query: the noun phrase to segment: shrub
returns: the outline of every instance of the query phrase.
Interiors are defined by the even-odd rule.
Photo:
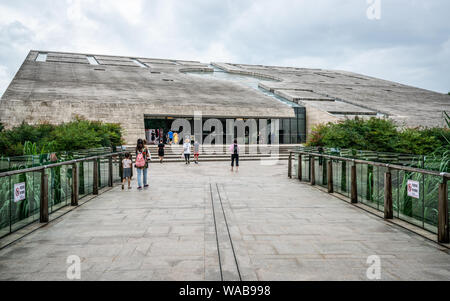
[[[402,153],[410,153],[414,154],[423,155],[429,154],[433,152],[438,148],[442,146],[442,143],[434,136],[429,134],[429,132],[424,130],[407,128],[398,133],[399,138],[397,143],[395,146],[395,151]]]
[[[430,154],[438,150],[442,153],[449,150],[450,144],[450,130],[446,128],[411,128],[399,129],[395,123],[391,120],[387,119],[372,118],[367,120],[357,118],[345,120],[337,123],[320,124],[314,127],[307,144],[309,146],[317,146],[376,151],[383,152],[391,152],[408,153],[420,155]]]
[[[0,132],[0,154],[4,156],[14,156],[23,155],[25,149],[29,149],[29,145],[24,149],[26,142],[36,145],[36,152],[47,151],[51,145],[51,151],[69,151],[101,147],[117,146],[122,144],[122,130],[119,124],[106,123],[77,119],[73,121],[59,125],[53,125],[45,123],[36,125],[31,125],[24,123],[19,126],[9,130],[4,130]]]

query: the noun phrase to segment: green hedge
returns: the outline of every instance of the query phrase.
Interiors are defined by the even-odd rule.
[[[450,130],[447,128],[410,128],[400,129],[393,120],[376,118],[366,119],[355,118],[357,119],[350,119],[337,123],[322,124],[314,127],[307,144],[309,146],[317,146],[364,150],[384,152],[390,152],[407,153],[421,155],[425,155],[433,153],[437,151],[443,153],[450,149]]]
[[[24,146],[26,142],[35,143],[37,148],[38,152],[45,150],[50,144],[53,151],[69,151],[87,149],[101,147],[106,147],[122,145],[122,127],[118,124],[108,123],[104,123],[97,121],[91,121],[76,119],[74,121],[58,125],[53,125],[45,123],[37,125],[31,125],[24,123],[17,127],[5,131],[1,125],[0,140],[0,155],[5,156],[19,156],[24,154]]]

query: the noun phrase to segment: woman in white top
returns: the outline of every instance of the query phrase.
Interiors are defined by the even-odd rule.
[[[185,158],[186,164],[186,165],[190,164],[191,147],[191,143],[190,143],[189,139],[186,139],[184,144],[183,145],[183,153]]]

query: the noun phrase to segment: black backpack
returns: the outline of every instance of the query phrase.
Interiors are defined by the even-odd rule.
[[[238,155],[238,146],[236,143],[234,146],[234,155]]]

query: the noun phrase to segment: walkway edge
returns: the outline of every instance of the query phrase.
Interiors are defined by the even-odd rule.
[[[49,223],[39,223],[39,220],[38,220],[23,228],[6,236],[0,240],[0,251],[14,244],[29,235],[35,232],[40,229],[44,228],[50,224],[56,222],[62,217],[87,203],[101,195],[115,188],[113,187],[106,187],[98,191],[100,193],[97,195],[91,195],[87,196],[80,200],[79,206],[71,206],[70,204],[61,208],[53,213],[49,215]]]
[[[331,195],[352,206],[360,209],[378,217],[379,217],[389,223],[400,227],[411,232],[420,236],[438,245],[450,250],[450,244],[446,244],[440,243],[435,238],[436,235],[432,233],[406,222],[394,217],[394,219],[390,220],[385,220],[383,212],[377,210],[371,207],[361,203],[352,204],[350,198],[344,196],[337,193],[331,193]],[[314,186],[307,183],[302,183],[310,186],[315,188],[318,190],[328,193],[327,189],[319,186]]]

